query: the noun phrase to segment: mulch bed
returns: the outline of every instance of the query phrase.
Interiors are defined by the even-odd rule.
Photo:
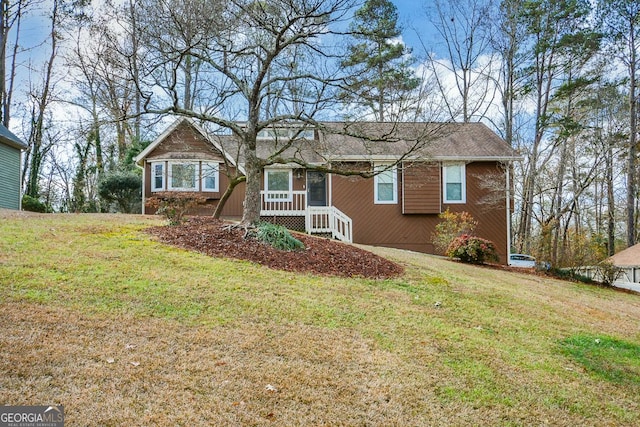
[[[228,223],[208,217],[191,217],[183,225],[152,227],[146,230],[163,242],[216,257],[226,257],[251,261],[274,269],[331,276],[383,279],[399,276],[404,270],[402,266],[362,249],[330,239],[295,233],[295,237],[304,243],[306,249],[293,252],[278,250],[249,236],[245,237],[245,229],[229,227]]]

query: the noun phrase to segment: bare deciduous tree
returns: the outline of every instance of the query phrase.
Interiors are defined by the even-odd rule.
[[[486,0],[454,0],[446,1],[436,0],[433,4],[433,10],[427,12],[431,21],[439,36],[439,40],[444,44],[446,55],[441,59],[430,53],[429,63],[452,120],[460,120],[464,122],[477,121],[485,117],[496,94],[492,78],[494,73],[495,62],[493,58],[495,54],[491,47],[490,2]],[[449,75],[453,78],[455,89],[451,92],[446,79]],[[447,70],[444,75],[441,69]]]
[[[262,170],[266,166],[293,162],[313,168],[321,168],[291,154],[309,129],[319,126],[319,115],[337,108],[336,93],[345,80],[338,66],[340,56],[334,46],[339,35],[333,25],[348,17],[355,4],[353,0],[277,0],[270,2],[230,0],[221,5],[211,14],[200,14],[187,19],[178,12],[183,7],[164,0],[149,1],[141,9],[139,20],[147,59],[140,71],[140,89],[147,112],[155,114],[174,114],[190,117],[231,133],[239,144],[239,148],[230,147],[228,151],[233,152],[238,150],[244,167],[244,177],[236,176],[231,185],[246,179],[246,187],[242,223],[249,226],[260,219]],[[273,132],[282,126],[292,131],[273,139],[273,144],[262,146],[266,151],[258,150],[258,135],[263,132]],[[183,0],[185,10],[201,5],[200,0]],[[372,175],[372,171],[352,171],[353,174]],[[347,133],[354,129],[346,126],[339,131]],[[169,25],[175,29],[162,36]],[[203,7],[214,7],[211,1]],[[191,97],[187,103],[185,93]]]

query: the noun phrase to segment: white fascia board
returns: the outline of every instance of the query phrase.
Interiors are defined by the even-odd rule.
[[[439,161],[464,162],[489,161],[505,162],[522,161],[524,158],[517,156],[494,156],[480,157],[458,156],[408,156],[402,159],[404,161]],[[362,161],[385,162],[395,162],[401,159],[401,156],[375,155],[349,155],[347,156],[339,156],[328,158],[327,162],[338,161]]]
[[[400,160],[401,156],[377,155],[346,155],[342,156],[333,156],[327,157],[327,163],[335,161],[356,162],[354,161],[377,162],[394,162]]]
[[[474,157],[463,156],[436,156],[425,159],[428,160],[448,162],[467,162],[465,163],[474,162],[487,161],[506,162],[521,161],[524,159],[522,157],[514,156],[509,156],[505,157],[501,156]]]

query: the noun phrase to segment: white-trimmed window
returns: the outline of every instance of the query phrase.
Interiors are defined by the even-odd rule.
[[[219,192],[219,165],[216,163],[209,163],[203,162],[201,166],[201,187],[202,191],[213,192]]]
[[[374,200],[375,204],[396,204],[398,199],[397,190],[397,171],[396,166],[385,165],[383,164],[379,164],[374,166],[376,172],[381,171],[374,176]]]
[[[164,169],[165,167],[164,162],[152,162],[151,165],[151,191],[164,191],[165,187],[165,178]]]
[[[443,185],[444,203],[466,203],[466,189],[465,168],[464,164],[443,165]]]
[[[266,169],[264,174],[265,184],[265,201],[292,201],[292,170],[288,169]]]
[[[168,171],[168,190],[187,191],[198,191],[198,184],[199,166],[197,162],[169,162]]]

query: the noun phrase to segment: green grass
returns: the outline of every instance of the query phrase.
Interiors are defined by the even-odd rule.
[[[87,361],[102,357],[90,354],[78,359],[88,349],[122,345],[133,338],[119,334],[144,328],[143,336],[164,338],[146,342],[145,358],[161,354],[159,365],[143,378],[124,367],[113,392],[113,401],[104,400],[98,389],[81,393],[86,404],[106,413],[115,410],[120,420],[139,420],[131,425],[145,425],[138,417],[152,408],[178,424],[184,423],[169,417],[171,408],[155,404],[152,395],[167,395],[177,413],[205,413],[219,424],[261,424],[255,413],[283,413],[284,425],[308,424],[433,425],[640,425],[640,408],[636,400],[640,390],[640,296],[603,288],[459,264],[421,254],[378,248],[374,251],[406,265],[404,276],[386,281],[324,277],[271,270],[245,261],[213,258],[160,244],[142,230],[161,221],[141,216],[107,215],[10,215],[0,220],[0,305],[6,340],[13,334],[26,334],[20,352],[38,354],[33,361],[16,352],[11,341],[0,342],[0,357],[26,366],[0,364],[0,384],[14,384],[0,388],[0,402],[13,403],[30,388],[29,396],[43,400],[74,402],[84,382],[111,383],[113,373],[87,371]],[[29,330],[53,328],[47,319],[66,325],[59,332],[71,346],[45,357],[37,346],[28,346]],[[180,364],[170,370],[163,365],[188,349],[202,365],[197,376]],[[278,404],[254,389],[256,381],[275,381],[274,373],[280,376]],[[62,373],[38,375],[37,357],[49,358],[49,370],[58,365]],[[32,329],[21,329],[22,312],[34,317]],[[69,403],[69,411],[85,414],[79,403]],[[58,384],[53,392],[48,384],[51,375]],[[230,411],[247,410],[229,421]],[[226,373],[220,371],[235,362],[239,365]],[[208,404],[215,393],[222,403]]]
[[[628,342],[607,336],[585,335],[578,335],[567,338],[561,342],[562,350],[574,360],[585,368],[599,377],[618,384],[634,386],[640,386],[640,344]]]

